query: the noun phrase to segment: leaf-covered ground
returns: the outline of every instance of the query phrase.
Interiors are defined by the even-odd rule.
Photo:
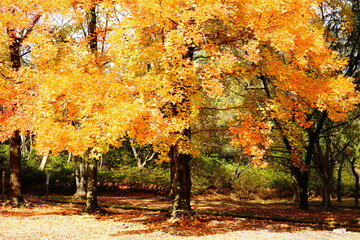
[[[360,209],[337,206],[328,211],[319,206],[312,205],[309,211],[297,210],[297,206],[285,201],[242,201],[235,199],[228,195],[220,195],[216,194],[194,197],[192,205],[196,213],[191,220],[186,220],[171,222],[165,209],[171,205],[168,199],[145,193],[128,193],[118,196],[99,196],[99,202],[110,207],[104,207],[104,213],[92,215],[80,214],[83,206],[79,200],[67,197],[50,197],[46,199],[34,196],[27,196],[28,206],[20,208],[12,208],[8,206],[1,206],[0,223],[0,239],[147,239],[261,239],[360,239]],[[148,210],[136,208],[143,207]],[[76,203],[65,203],[71,201]],[[47,201],[51,199],[57,201]]]

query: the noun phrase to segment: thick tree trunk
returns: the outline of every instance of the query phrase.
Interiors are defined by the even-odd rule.
[[[9,190],[10,196],[10,201],[11,205],[15,206],[19,206],[24,203],[24,200],[22,195],[21,184],[21,143],[20,132],[17,130],[10,139],[10,186]]]
[[[322,177],[323,184],[322,199],[322,205],[326,208],[330,207],[332,206],[331,201],[330,181],[331,181],[330,177],[325,174],[326,175]]]
[[[97,161],[94,157],[88,160],[88,166],[87,171],[88,175],[87,179],[86,200],[86,206],[84,211],[89,212],[94,212],[99,210],[99,206],[97,200]],[[98,50],[97,19],[96,10],[97,6],[95,1],[93,1],[93,6],[89,9],[88,14],[88,29],[89,37],[88,35],[89,43],[89,47],[91,52],[96,56],[98,55]]]
[[[192,182],[191,183],[190,163],[192,156],[188,154],[179,153],[176,148],[176,146],[173,146],[170,151],[171,165],[171,178],[172,196],[173,200],[172,205],[172,218],[185,218],[189,217],[191,209],[190,201]]]
[[[97,200],[97,160],[94,158],[92,158],[88,160],[88,175],[86,201],[86,205],[84,211],[87,212],[92,213],[98,211],[100,207],[99,206]]]
[[[22,196],[21,183],[21,140],[20,133],[17,129],[10,138],[10,188],[9,186],[10,201],[11,205],[16,206],[20,206],[24,201]],[[22,39],[18,38],[14,29],[8,29],[8,33],[10,38],[12,38],[12,42],[9,46],[10,54],[10,60],[12,65],[12,69],[16,71],[21,67],[21,60],[20,51],[21,43]]]
[[[84,160],[83,158],[79,156],[75,156],[74,159],[75,177],[76,187],[76,191],[74,195],[75,197],[79,197],[82,198],[86,196],[85,177],[85,165]]]
[[[318,122],[315,129],[308,129],[309,140],[306,149],[306,153],[304,163],[305,165],[308,169],[304,171],[300,170],[299,168],[295,168],[295,172],[299,186],[299,193],[300,197],[299,208],[304,210],[308,210],[309,206],[308,197],[308,190],[310,170],[310,165],[313,159],[313,155],[315,150],[315,145],[318,140],[325,121],[327,117],[327,113],[325,112],[321,112],[319,118]]]
[[[297,179],[299,190],[299,208],[304,210],[308,210],[309,205],[308,200],[308,191],[309,173],[311,172],[307,171],[302,171],[298,168],[295,168],[294,171]]]

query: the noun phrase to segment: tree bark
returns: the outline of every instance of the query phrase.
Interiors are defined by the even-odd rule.
[[[331,201],[331,197],[330,184],[331,178],[326,174],[324,175],[327,175],[322,177],[323,183],[322,201],[322,205],[326,208],[331,207],[332,205]]]
[[[97,212],[100,208],[97,201],[97,161],[95,158],[91,158],[89,159],[88,160],[88,175],[86,199],[86,205],[84,211],[90,213]]]
[[[350,161],[351,165],[351,169],[353,174],[355,178],[355,182],[354,199],[354,204],[357,208],[359,205],[359,175],[356,171],[355,166],[356,158],[354,158]]]
[[[293,196],[293,202],[298,203],[299,203],[299,184],[298,184],[296,176],[294,171],[294,166],[291,166],[291,178],[292,182]]]
[[[308,129],[308,133],[309,139],[308,144],[306,148],[306,153],[304,162],[305,166],[309,169],[303,171],[298,168],[295,168],[295,174],[296,174],[299,185],[299,193],[300,197],[299,208],[304,210],[308,210],[309,206],[308,197],[308,189],[310,170],[310,165],[313,159],[313,156],[315,149],[316,142],[318,141],[321,131],[324,125],[324,123],[327,118],[327,113],[325,112],[321,112],[315,129]]]
[[[48,159],[48,155],[47,155],[43,156],[43,157],[40,164],[39,168],[42,172],[43,171],[46,165]]]
[[[344,163],[343,159],[340,163],[338,171],[337,182],[337,186],[336,190],[337,194],[337,202],[341,202],[342,200],[342,190],[341,186],[342,176],[342,171]]]
[[[5,200],[5,169],[1,168],[1,184],[2,182],[1,187],[1,200]]]
[[[191,179],[191,174],[190,163],[193,155],[186,153],[182,153],[179,149],[179,143],[175,143],[171,148],[169,154],[170,160],[171,176],[172,206],[171,214],[173,219],[178,218],[189,218],[191,209],[190,201],[192,184]],[[188,95],[185,95],[180,103],[173,104],[171,116],[177,116],[183,114],[189,116],[191,113],[190,100]],[[192,62],[194,61],[194,57],[195,47],[187,46],[187,52],[182,57]],[[179,79],[179,85],[174,88],[176,93],[176,89],[186,92],[189,88],[193,87],[185,83],[184,79]],[[173,133],[184,136],[186,140],[191,140],[191,131],[190,126],[180,132]]]
[[[307,171],[302,171],[298,168],[294,168],[294,172],[297,179],[299,190],[299,208],[304,210],[308,210],[309,205],[308,200],[308,191],[309,173],[311,172]]]
[[[99,206],[97,200],[97,159],[91,157],[91,159],[88,159],[88,167],[87,172],[88,174],[86,194],[86,205],[84,211],[89,212],[94,212],[99,210]],[[97,19],[96,10],[97,6],[95,1],[93,1],[93,5],[88,12],[88,20],[89,46],[91,53],[97,56],[98,54],[97,23]]]
[[[170,153],[171,165],[171,177],[172,199],[173,199],[172,204],[172,218],[186,218],[189,216],[191,209],[190,201],[191,193],[192,182],[191,181],[190,162],[193,157],[189,154],[179,153],[176,146],[171,147]],[[190,133],[190,129],[187,129],[186,132]]]
[[[75,197],[79,197],[82,198],[86,197],[85,177],[85,165],[84,160],[83,158],[79,156],[75,156],[74,159],[74,166],[76,187],[76,191],[74,195]]]
[[[10,183],[9,190],[10,200],[10,204],[14,206],[20,206],[24,201],[22,194],[21,187],[21,140],[20,133],[17,129],[10,138]],[[20,54],[21,40],[16,34],[15,29],[8,29],[8,34],[11,39],[11,43],[9,45],[11,66],[13,70],[17,71],[21,66],[21,58]]]
[[[10,186],[9,190],[10,196],[10,204],[17,207],[23,204],[24,200],[22,195],[21,182],[21,142],[20,133],[17,129],[13,135],[10,139]]]

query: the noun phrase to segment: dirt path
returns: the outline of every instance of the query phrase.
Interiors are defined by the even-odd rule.
[[[140,239],[152,240],[159,239],[163,240],[170,239],[176,240],[185,239],[221,240],[238,239],[289,239],[293,240],[316,239],[327,239],[356,240],[360,239],[360,233],[350,232],[340,230],[338,233],[333,231],[315,231],[303,230],[291,232],[275,232],[268,230],[258,230],[252,231],[248,230],[228,232],[218,234],[199,236],[181,236],[179,232],[175,235],[161,231],[146,231],[148,227],[141,223],[132,223],[113,220],[99,220],[91,216],[81,216],[43,215],[37,215],[37,216],[11,217],[12,216],[0,217],[0,239],[28,240],[49,239],[59,240],[68,239],[80,240],[97,239],[122,239],[127,240],[134,239]]]
[[[196,215],[192,221],[169,222],[167,212],[140,210],[128,210],[117,208],[107,208],[107,213],[100,215],[80,215],[82,205],[63,203],[56,203],[48,202],[32,196],[27,196],[32,206],[20,208],[13,208],[6,206],[0,207],[0,239],[42,240],[49,239],[59,240],[68,239],[74,239],[78,240],[85,239],[123,239],[129,240],[133,239],[148,240],[158,239],[162,240],[199,239],[209,240],[256,239],[300,239],[323,239],[360,240],[360,232],[353,232],[359,228],[338,227],[318,224],[295,223],[267,220],[262,220],[238,217],[220,216],[201,214]],[[247,202],[237,202],[228,198],[222,199],[217,195],[210,198],[204,197],[194,199],[193,204],[194,208],[201,210],[208,209],[223,211],[235,210],[240,213],[244,212],[266,216],[274,215],[287,217],[293,214],[292,218],[303,217],[321,220],[327,219],[339,221],[349,220],[350,222],[359,221],[359,213],[357,209],[340,209],[329,212],[316,209],[308,212],[302,212],[290,205],[282,204],[262,204]],[[143,195],[111,196],[105,196],[98,198],[102,202],[108,204],[132,204],[137,206],[168,207],[169,202],[152,195]]]

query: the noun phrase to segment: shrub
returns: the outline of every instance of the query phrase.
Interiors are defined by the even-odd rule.
[[[193,191],[196,194],[204,192],[207,189],[217,189],[230,188],[231,185],[232,175],[235,170],[235,166],[224,159],[212,156],[201,156],[201,157],[193,159],[191,169],[192,173]]]
[[[265,168],[265,169],[254,167],[250,167],[241,174],[239,178],[235,180],[233,186],[236,196],[241,199],[271,198],[284,197],[291,196],[292,190],[290,174],[270,168]]]

